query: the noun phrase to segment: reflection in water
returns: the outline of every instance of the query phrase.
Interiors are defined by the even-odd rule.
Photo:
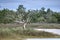
[[[60,35],[60,29],[33,29],[35,30],[42,31],[49,32]]]

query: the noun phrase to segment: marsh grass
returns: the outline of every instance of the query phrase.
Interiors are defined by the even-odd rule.
[[[29,26],[31,28],[37,28],[48,29],[60,29],[60,24],[48,23],[31,23],[33,24],[28,24],[27,27]]]
[[[52,23],[29,23],[31,24],[27,24],[26,27],[29,28],[40,28],[45,29],[43,28],[52,29],[60,29],[60,24],[54,23],[56,24]],[[7,27],[11,28],[12,26],[12,28],[17,27],[23,27],[23,24],[20,24],[15,23],[11,24],[0,24],[0,27],[4,28],[2,27],[6,28]]]
[[[0,27],[0,40],[9,40],[7,39],[12,40],[21,40],[25,38],[60,38],[60,35],[55,34],[46,32],[45,31],[41,31],[33,30],[33,28],[38,27],[36,28],[40,28],[40,26],[45,26],[41,24],[42,25],[37,24],[39,25],[35,24],[37,25],[33,24],[35,25],[31,24],[30,25],[28,24],[26,28],[27,29],[23,29],[23,25],[21,25],[17,24],[19,25],[15,24],[10,25],[12,24],[1,24]],[[53,26],[53,25],[52,24],[52,26]]]
[[[8,28],[0,28],[0,37],[8,37],[18,35],[21,37],[28,37],[26,36],[30,37],[28,36],[32,37],[30,36],[34,37],[32,36],[44,38],[49,37],[47,38],[52,37],[60,37],[56,34],[50,33],[42,31],[38,31],[31,29],[27,28],[29,29],[24,29],[21,27],[16,27],[12,28],[6,27]]]

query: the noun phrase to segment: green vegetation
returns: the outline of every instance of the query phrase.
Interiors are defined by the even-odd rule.
[[[2,10],[0,10],[0,23],[11,23],[17,21],[21,21],[26,23],[27,22],[34,23],[38,22],[39,23],[44,23],[42,22],[47,23],[60,23],[60,12],[53,12],[49,7],[46,12],[44,7],[43,7],[39,10],[26,10],[26,9],[23,5],[19,5],[17,9],[17,11],[10,10],[6,8]]]
[[[43,38],[52,38],[52,37],[56,38],[60,38],[60,35],[58,35],[46,32],[42,31],[39,31],[39,32],[29,28],[29,27],[33,27],[44,28],[58,28],[59,30],[60,26],[59,28],[60,24],[57,25],[53,24],[52,25],[46,24],[42,24],[44,25],[40,24],[37,25],[33,24],[34,23],[57,23],[55,24],[60,23],[60,12],[53,12],[49,7],[46,12],[44,7],[40,8],[42,9],[36,10],[26,10],[26,9],[23,5],[19,5],[17,9],[17,11],[6,9],[8,8],[5,8],[1,10],[0,11],[0,38],[1,40],[5,40],[5,39],[8,40],[9,39],[14,40],[22,40],[22,38],[28,38],[26,37],[33,38],[33,37],[36,38],[34,37],[38,38],[36,37]],[[19,23],[19,22],[25,22],[21,25]],[[17,21],[20,21],[16,24],[13,24]],[[24,27],[23,29],[23,26],[22,26],[24,23]],[[33,23],[32,24],[28,24],[28,23]],[[7,24],[9,23],[12,25]],[[28,28],[24,29],[26,27]],[[6,27],[6,25],[7,25],[7,26]],[[7,38],[7,39],[6,39],[6,38]]]
[[[12,27],[14,28],[10,27],[12,28],[7,27],[3,28],[5,27],[0,27],[0,38],[4,38],[13,37],[25,38],[29,37],[27,38],[33,38],[31,37],[38,38],[36,37],[41,38],[60,38],[60,36],[56,34],[46,32],[42,31],[37,31],[29,28],[25,29],[24,29],[21,27]]]
[[[47,11],[45,11],[45,8],[43,7],[40,10],[26,10],[26,8],[23,5],[20,5],[18,6],[17,11],[9,10],[9,9],[3,9],[3,10],[0,10],[0,25],[1,23],[7,24],[7,23],[15,23],[16,21],[17,23],[23,22],[23,26],[25,30],[26,26],[28,23],[60,23],[60,12],[54,12],[50,8],[47,9]],[[18,22],[17,21],[18,21]]]
[[[34,25],[36,24],[32,25],[34,24],[28,24],[26,27],[26,29],[23,29],[23,25],[21,24],[0,24],[0,39],[3,40],[21,40],[25,38],[60,38],[60,35],[55,34],[43,31],[39,31],[32,29],[34,28],[35,28],[35,25],[38,29],[39,27],[38,28],[39,24],[37,25],[38,24]],[[43,24],[42,26],[44,26]],[[45,25],[46,25],[46,24],[45,23]],[[32,27],[33,27],[33,28],[32,28]]]

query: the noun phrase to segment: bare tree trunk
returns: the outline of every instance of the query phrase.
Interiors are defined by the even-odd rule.
[[[27,22],[26,24],[25,22],[23,26],[24,28],[25,30],[26,28]]]

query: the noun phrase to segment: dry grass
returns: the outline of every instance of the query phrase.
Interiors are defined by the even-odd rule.
[[[38,37],[42,38],[40,37],[44,38],[47,37],[45,38],[50,37],[50,38],[53,37],[60,37],[56,34],[50,33],[42,31],[38,31],[31,29],[25,29],[25,30],[21,27],[15,27],[11,28],[13,27],[9,28],[11,27],[6,28],[2,27],[4,28],[0,28],[0,37],[4,38],[5,37],[11,37],[9,36],[15,37],[15,35],[18,35],[23,38],[28,37],[26,36],[30,37],[34,37],[33,36]],[[18,37],[19,36],[17,36],[17,37]]]
[[[28,27],[37,28],[48,29],[60,29],[60,24],[56,24],[50,23],[31,23],[33,24],[28,24],[27,27],[30,26]]]
[[[45,29],[43,28],[47,29],[45,28],[50,29],[60,29],[60,24],[48,23],[30,23],[32,24],[27,24],[27,27],[32,28],[30,27],[35,28],[40,28]],[[0,27],[22,27],[24,25],[22,24],[12,23],[14,24],[0,24]]]
[[[0,40],[22,40],[24,39],[20,37],[16,35],[16,36],[4,37],[5,38],[0,37]]]
[[[41,27],[39,26],[48,26],[46,25],[50,26],[48,25],[53,26],[57,25],[56,26],[58,25],[59,27],[60,24],[35,24],[37,25],[33,24],[29,24],[27,25],[27,29],[25,31],[22,26],[24,25],[22,24],[0,24],[0,40],[21,40],[25,38],[60,38],[60,35],[58,35],[46,32],[42,31],[39,32],[29,28],[29,27],[33,28],[31,27],[36,28],[34,27],[39,28]],[[50,28],[50,27],[49,26],[49,28]],[[55,27],[54,26],[54,28],[55,28]]]

